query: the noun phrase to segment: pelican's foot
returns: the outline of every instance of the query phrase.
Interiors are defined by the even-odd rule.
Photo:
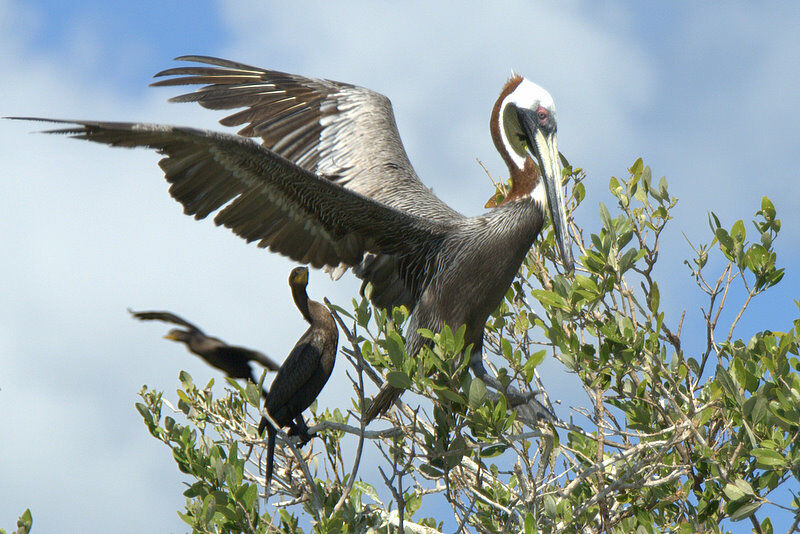
[[[542,421],[554,422],[558,420],[557,416],[548,408],[535,398],[542,392],[538,390],[523,394],[519,390],[512,386],[504,387],[498,379],[488,373],[481,361],[477,366],[474,361],[472,367],[474,375],[482,380],[487,386],[497,391],[496,395],[501,392],[506,396],[509,408],[517,408],[519,414],[529,421]],[[492,399],[496,401],[497,397]]]

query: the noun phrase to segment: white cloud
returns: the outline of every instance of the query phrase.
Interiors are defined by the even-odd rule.
[[[223,3],[223,17],[237,28],[236,37],[226,53],[261,65],[360,84],[390,96],[406,147],[422,179],[452,204],[467,213],[478,214],[486,198],[487,182],[474,158],[479,157],[498,175],[506,174],[488,136],[488,116],[495,98],[513,68],[554,93],[560,119],[560,146],[570,157],[584,161],[617,151],[617,145],[632,149],[636,137],[631,136],[633,113],[650,101],[654,69],[642,51],[623,33],[595,26],[588,15],[576,9],[540,5],[531,10],[529,3],[512,1],[469,6],[455,2],[442,3],[416,2],[390,5],[361,2],[335,6],[322,2],[304,3],[301,11],[295,4],[268,4],[254,1]],[[243,21],[242,12],[258,14]]]

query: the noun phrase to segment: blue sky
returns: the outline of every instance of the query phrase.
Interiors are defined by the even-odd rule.
[[[756,301],[737,332],[743,338],[762,328],[785,329],[796,315],[798,238],[796,158],[800,136],[800,5],[793,3],[675,3],[666,7],[649,2],[567,3],[501,2],[474,7],[460,2],[352,3],[334,8],[330,2],[84,2],[69,6],[62,2],[0,0],[0,114],[166,122],[214,128],[220,115],[191,106],[164,103],[175,91],[148,88],[153,73],[173,65],[171,58],[184,54],[209,54],[286,71],[352,82],[378,90],[391,97],[405,146],[420,176],[446,201],[466,214],[478,214],[490,191],[477,157],[498,177],[504,172],[487,133],[488,110],[512,68],[549,89],[559,110],[559,146],[571,161],[587,170],[587,200],[578,220],[588,229],[597,223],[596,202],[611,203],[606,184],[642,155],[656,176],[666,175],[680,203],[662,251],[660,292],[674,322],[685,307],[688,322],[701,302],[692,291],[681,260],[689,254],[682,233],[697,241],[708,241],[707,212],[713,209],[727,225],[756,211],[764,194],[772,198],[786,229],[778,241],[779,262],[789,270],[779,292]],[[0,525],[8,529],[27,506],[33,509],[37,531],[184,531],[175,511],[182,507],[181,479],[167,449],[148,436],[132,404],[142,383],[173,392],[179,368],[187,369],[201,383],[216,374],[161,338],[165,328],[131,322],[124,308],[171,308],[227,340],[256,347],[281,359],[304,329],[301,319],[282,310],[291,303],[285,281],[292,264],[284,259],[246,245],[222,229],[184,217],[168,195],[153,153],[108,149],[63,139],[27,135],[36,126],[4,122],[0,127],[5,172],[0,184],[0,245],[7,255],[0,265],[0,425],[4,435],[0,449]],[[568,404],[580,402],[573,379],[548,360],[542,368],[550,394]],[[312,272],[311,294],[346,304],[359,286],[349,275],[335,284]],[[320,401],[330,407],[350,405],[341,398],[350,392],[328,386]],[[332,381],[345,384],[343,364]]]

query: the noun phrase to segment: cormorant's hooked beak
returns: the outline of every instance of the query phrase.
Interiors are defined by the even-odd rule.
[[[574,261],[571,246],[567,244],[567,233],[566,210],[563,189],[561,184],[562,176],[560,159],[555,128],[551,132],[546,131],[537,124],[534,111],[518,107],[518,118],[528,142],[528,150],[534,158],[538,161],[547,196],[549,210],[562,262],[568,270],[573,270]]]

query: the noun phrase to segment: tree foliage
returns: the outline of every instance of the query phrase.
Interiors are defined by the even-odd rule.
[[[17,529],[11,534],[29,534],[31,530],[33,521],[32,516],[30,509],[26,509],[24,513],[20,516],[17,522]],[[0,529],[0,534],[6,534],[6,531],[4,529]]]
[[[710,242],[694,246],[684,275],[680,265],[668,265],[669,276],[657,280],[660,241],[676,204],[663,177],[656,185],[649,169],[638,159],[624,179],[609,180],[616,207],[599,206],[601,227],[588,235],[571,223],[571,236],[581,255],[574,275],[564,273],[557,261],[552,230],[543,233],[501,305],[488,321],[484,354],[502,381],[537,397],[546,407],[551,404],[536,368],[548,356],[558,359],[585,389],[586,402],[571,408],[570,422],[536,423],[522,407],[514,408],[469,373],[463,329],[424,333],[433,343],[415,358],[405,353],[402,330],[407,310],[375,310],[364,297],[347,309],[332,305],[344,335],[340,352],[355,391],[350,406],[312,407],[313,446],[299,451],[293,438],[280,434],[269,504],[264,502],[264,439],[256,434],[260,403],[258,386],[229,382],[224,397],[214,399],[210,387],[200,388],[183,372],[175,406],[158,392],[144,388],[138,408],[151,434],[170,447],[180,470],[190,476],[182,518],[197,532],[351,532],[401,530],[408,532],[722,532],[742,520],[753,532],[773,532],[770,516],[779,509],[798,526],[800,501],[792,492],[800,490],[800,361],[798,357],[800,319],[739,339],[736,327],[753,300],[779,283],[783,275],[772,245],[781,228],[773,205],[765,196],[749,230],[741,220],[726,228],[712,212]],[[393,385],[410,390],[382,423],[365,428],[358,416],[366,400],[365,381],[381,384],[383,375]],[[664,312],[660,295],[683,285],[691,280],[704,304],[675,317]],[[570,212],[578,208],[585,196],[583,171],[567,167],[564,176],[570,191]],[[705,336],[692,340],[683,334],[684,319],[701,326]],[[364,465],[365,453],[382,460]]]

